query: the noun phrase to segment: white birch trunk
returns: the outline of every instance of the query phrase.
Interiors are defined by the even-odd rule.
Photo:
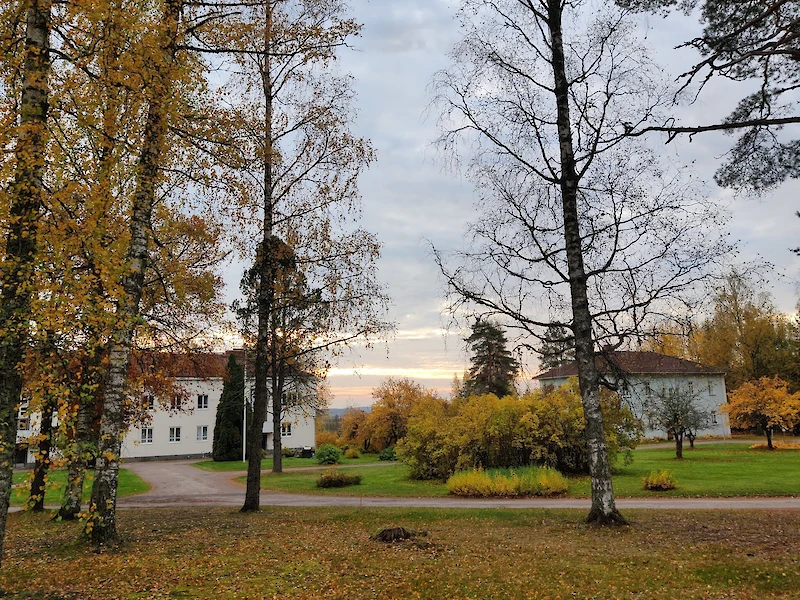
[[[168,100],[171,92],[171,70],[175,55],[177,33],[182,0],[166,0],[164,7],[161,45],[164,53],[163,62],[158,66],[154,84],[158,87],[151,92],[142,148],[138,163],[138,171],[130,227],[131,238],[127,256],[128,270],[122,282],[124,292],[117,304],[117,314],[122,325],[114,334],[110,345],[108,378],[106,383],[98,449],[98,454],[87,528],[94,543],[99,545],[117,540],[116,517],[116,506],[119,466],[123,429],[126,388],[131,349],[140,312],[140,304],[147,262],[151,223],[160,164],[167,127]]]
[[[557,122],[561,160],[561,188],[564,223],[565,244],[568,264],[576,355],[580,388],[586,423],[586,440],[588,445],[592,495],[592,504],[588,518],[588,522],[613,523],[625,523],[624,519],[616,509],[609,461],[604,432],[599,397],[599,381],[595,361],[591,314],[589,308],[587,289],[587,279],[584,265],[577,204],[578,180],[573,146],[569,104],[569,85],[566,72],[562,33],[562,3],[558,0],[548,0],[548,24],[551,37],[552,61],[557,112]]]
[[[4,268],[0,272],[0,565],[12,482],[13,456],[15,451],[18,419],[17,407],[20,402],[23,380],[18,367],[23,358],[27,343],[32,291],[29,287],[37,246],[37,224],[44,201],[43,181],[47,136],[50,25],[52,0],[29,0],[26,7],[25,54],[18,134],[15,147],[16,173],[9,190],[10,204],[8,233],[5,242]]]

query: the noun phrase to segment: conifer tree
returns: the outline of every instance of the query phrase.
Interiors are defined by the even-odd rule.
[[[543,337],[541,346],[537,349],[540,356],[540,366],[542,370],[547,370],[558,367],[573,361],[575,357],[574,340],[574,336],[563,325],[551,325],[546,331]]]
[[[225,461],[238,460],[241,455],[243,425],[242,420],[245,389],[243,368],[236,361],[235,356],[231,354],[228,361],[227,370],[227,379],[224,383],[220,400],[217,409],[213,438],[212,455],[214,461]]]
[[[506,347],[507,341],[504,332],[500,326],[489,321],[478,320],[472,327],[472,334],[466,340],[471,356],[471,366],[463,384],[465,396],[486,394],[491,393],[501,397],[514,393],[514,381],[519,367],[518,363]]]

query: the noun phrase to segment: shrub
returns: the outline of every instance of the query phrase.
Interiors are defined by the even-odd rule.
[[[332,431],[320,431],[316,433],[315,439],[315,443],[316,447],[330,444],[331,445],[338,445],[338,436],[336,432]]]
[[[316,457],[319,464],[327,464],[331,465],[339,463],[342,457],[342,454],[339,448],[331,444],[327,444],[319,447],[316,453]]]
[[[384,461],[396,461],[397,457],[395,449],[395,446],[392,445],[382,450],[379,454],[379,460]]]
[[[350,448],[346,450],[344,454],[345,458],[351,459],[355,459],[360,458],[361,455],[357,448]]]
[[[317,481],[315,486],[322,488],[335,488],[361,484],[361,475],[349,475],[342,472],[335,468],[331,468],[321,475]]]
[[[550,467],[562,472],[588,472],[589,454],[585,437],[585,420],[577,381],[573,380],[557,389],[547,388],[528,393],[521,397],[498,398],[492,394],[451,401],[432,399],[418,403],[412,407],[406,436],[397,446],[399,457],[411,467],[411,478],[445,480],[459,470],[521,467],[533,464]],[[605,390],[600,396],[609,455],[612,462],[621,452],[626,457],[638,441],[642,425],[621,402],[618,396]]]
[[[281,451],[282,456],[285,457],[294,457],[295,453],[293,448],[285,447],[287,446],[282,446]]]
[[[676,483],[671,472],[667,470],[654,470],[642,479],[644,489],[652,491],[665,491],[675,489]]]
[[[490,470],[476,469],[458,472],[449,478],[446,485],[450,493],[455,495],[473,497],[513,497],[536,496],[551,496],[565,493],[568,486],[566,479],[559,473],[553,469],[534,467],[529,467],[518,470]]]

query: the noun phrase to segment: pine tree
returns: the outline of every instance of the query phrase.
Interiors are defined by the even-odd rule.
[[[236,360],[232,353],[227,364],[227,379],[224,383],[220,400],[217,409],[213,438],[212,455],[214,461],[226,461],[237,460],[241,457],[242,441],[242,419],[244,399],[244,374],[243,369]]]
[[[548,370],[568,363],[574,361],[575,357],[574,338],[570,332],[564,326],[558,325],[551,325],[546,331],[542,340],[542,344],[538,350],[540,357],[540,366],[542,370]]]
[[[466,396],[492,393],[500,397],[514,393],[514,379],[520,366],[506,347],[507,341],[501,326],[491,322],[478,320],[472,327],[472,334],[465,340],[471,355],[471,366],[463,383],[464,395]]]

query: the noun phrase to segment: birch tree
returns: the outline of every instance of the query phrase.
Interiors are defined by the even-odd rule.
[[[115,207],[124,224],[118,256],[122,257],[122,265],[112,271],[109,281],[112,291],[114,324],[107,342],[107,370],[105,375],[97,463],[87,526],[93,541],[98,545],[116,540],[116,496],[121,443],[126,424],[126,401],[132,349],[137,341],[157,350],[160,340],[159,327],[141,328],[142,323],[175,325],[181,321],[174,311],[182,304],[175,299],[190,280],[196,280],[202,267],[215,262],[191,243],[185,245],[180,239],[188,230],[202,239],[208,231],[199,218],[176,215],[164,201],[165,196],[174,195],[177,184],[174,175],[186,176],[182,168],[194,156],[179,143],[186,134],[180,125],[200,118],[191,99],[202,83],[197,74],[203,70],[196,56],[180,46],[190,26],[183,21],[194,16],[182,0],[165,0],[149,12],[134,14],[145,27],[140,38],[139,54],[126,55],[123,48],[116,48],[119,57],[134,60],[129,66],[138,69],[138,88],[132,91],[140,95],[142,126],[132,141],[133,153],[130,190]],[[168,275],[162,268],[180,253],[188,254],[188,270]],[[215,303],[214,297],[199,291],[189,300],[189,304]],[[200,249],[215,241],[213,235],[199,244]],[[153,286],[148,286],[148,273],[156,278]],[[162,249],[161,253],[152,251],[153,244]],[[135,11],[142,8],[135,4],[127,7]],[[179,196],[173,199],[179,203],[183,200]],[[190,177],[195,184],[203,182]]]
[[[242,511],[259,510],[262,426],[266,418],[269,397],[272,401],[274,470],[281,470],[280,424],[283,411],[281,406],[286,367],[322,350],[333,351],[352,341],[377,336],[388,326],[383,317],[386,298],[374,275],[380,244],[357,224],[359,174],[375,158],[369,142],[350,133],[353,94],[348,77],[335,73],[337,50],[359,31],[358,25],[344,16],[345,4],[337,0],[269,0],[253,6],[234,30],[237,42],[230,42],[235,66],[231,87],[241,99],[230,109],[237,125],[241,164],[236,183],[245,217],[249,216],[256,247],[252,283],[257,324],[253,420],[247,431],[248,469],[246,496]]]
[[[5,6],[4,17],[11,17],[12,27],[4,41],[9,44],[9,60],[3,68],[5,90],[13,96],[19,90],[18,101],[12,99],[12,106],[18,107],[18,113],[11,111],[5,115],[4,124],[13,128],[10,138],[2,140],[4,149],[13,145],[13,163],[7,166],[11,181],[3,186],[0,203],[0,221],[3,225],[0,267],[0,561],[11,491],[13,455],[16,446],[17,424],[17,409],[21,396],[23,380],[19,367],[24,358],[29,338],[31,296],[34,292],[29,285],[34,271],[38,236],[37,225],[45,202],[44,175],[48,128],[51,20],[53,9],[51,0],[30,0]],[[19,40],[24,44],[15,61],[13,44]],[[19,39],[14,24],[24,23],[24,36]],[[15,65],[19,70],[19,79],[14,69]]]
[[[476,184],[481,210],[480,220],[471,226],[471,247],[453,257],[436,256],[451,292],[451,310],[473,309],[486,318],[496,318],[531,341],[522,344],[545,339],[548,327],[565,328],[573,338],[584,413],[592,487],[591,523],[624,523],[615,503],[599,398],[599,385],[614,386],[599,375],[594,362],[598,352],[622,346],[647,324],[686,309],[694,286],[729,248],[721,230],[722,220],[694,182],[682,178],[675,168],[661,167],[652,152],[630,138],[630,131],[656,120],[671,94],[660,82],[662,75],[635,38],[633,27],[624,13],[602,3],[552,0],[465,1],[459,15],[466,35],[453,52],[455,65],[435,77],[436,103],[442,112],[440,147],[451,156],[467,155],[467,171]]]

